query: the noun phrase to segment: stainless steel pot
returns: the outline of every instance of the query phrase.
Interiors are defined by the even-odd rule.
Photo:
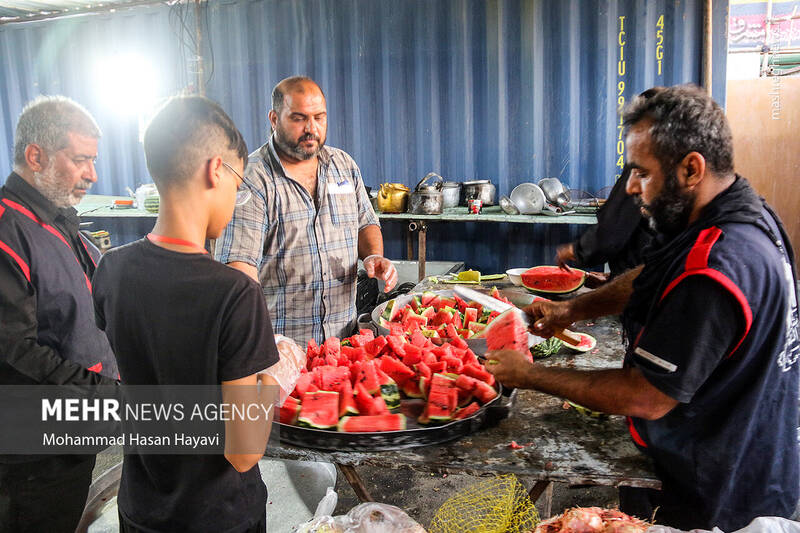
[[[467,202],[472,199],[480,199],[484,207],[495,205],[496,189],[494,185],[488,180],[475,180],[462,183],[463,199],[463,205],[467,205]]]
[[[538,184],[544,193],[548,202],[563,209],[568,209],[572,207],[568,190],[558,178],[548,177],[540,180]]]
[[[461,189],[461,184],[456,182],[445,182],[442,187],[443,201],[443,206],[445,209],[450,208],[457,207],[459,204]]]
[[[415,189],[409,196],[409,207],[408,212],[413,214],[428,215],[437,215],[442,213],[443,209],[443,195],[442,190],[443,179],[437,174],[433,173],[429,173],[418,183]],[[434,185],[425,185],[428,180],[433,178],[438,180]]]

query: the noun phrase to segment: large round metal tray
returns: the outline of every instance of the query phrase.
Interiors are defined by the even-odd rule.
[[[500,394],[473,415],[464,419],[437,426],[422,426],[416,421],[424,406],[424,401],[419,399],[405,399],[401,401],[401,407],[395,410],[406,415],[408,427],[402,431],[349,433],[287,425],[278,422],[281,442],[303,447],[334,451],[382,451],[404,449],[439,444],[457,439],[493,425],[507,417],[516,395],[514,390],[509,397],[504,397],[501,385]]]

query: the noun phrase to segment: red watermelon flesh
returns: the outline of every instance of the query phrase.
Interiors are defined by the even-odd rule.
[[[351,416],[345,417],[338,423],[338,430],[342,432],[371,432],[398,431],[406,429],[406,417],[402,414],[381,414],[383,415]]]
[[[454,389],[457,394],[457,406],[462,407],[469,403],[472,399],[472,394],[470,391],[466,391],[459,389]]]
[[[280,423],[292,425],[296,423],[301,407],[300,401],[290,395],[279,409],[279,419]]]
[[[405,355],[404,346],[405,342],[402,336],[390,335],[387,339],[389,346],[396,356],[401,356]]]
[[[315,376],[311,373],[307,373],[305,374],[301,374],[296,383],[295,390],[300,398],[306,393],[310,391],[315,391],[319,389],[313,382]]]
[[[365,348],[368,355],[373,358],[379,355],[383,349],[387,344],[387,339],[383,336],[379,336],[372,340],[368,342]]]
[[[540,266],[531,268],[522,274],[521,278],[523,285],[527,288],[535,291],[547,293],[562,294],[572,292],[583,286],[585,279],[585,272],[579,269],[573,268],[568,271],[563,270],[557,266]]]
[[[369,394],[374,394],[379,392],[379,381],[374,361],[367,361],[361,364],[360,370],[356,378],[356,383],[363,385]]]
[[[374,398],[361,383],[357,383],[354,389],[354,397],[355,405],[359,413],[364,415],[368,414],[373,410]]]
[[[385,356],[380,359],[380,368],[398,383],[403,383],[409,379],[414,377],[417,374],[407,366],[397,359],[391,357]]]
[[[311,360],[312,358],[317,357],[320,353],[320,348],[314,339],[309,339],[307,346],[307,360]]]
[[[373,399],[372,408],[365,414],[370,415],[375,415],[388,414],[389,410],[382,396],[378,396]]]
[[[476,308],[471,307],[467,307],[464,311],[465,318],[464,319],[464,327],[469,329],[469,324],[477,321],[478,312]]]
[[[517,309],[510,309],[500,314],[483,330],[476,337],[486,338],[487,342],[487,347],[489,351],[496,350],[509,349],[523,352],[528,349],[528,338],[527,327]]]
[[[477,402],[473,402],[468,405],[458,410],[454,415],[453,419],[462,419],[470,416],[476,413],[480,408],[479,404]]]
[[[328,367],[326,366],[317,368],[314,372],[319,375],[319,388],[328,391],[334,391],[338,392],[341,389],[344,382],[350,383],[350,372],[348,367]]]
[[[440,373],[445,371],[446,369],[446,363],[443,361],[437,361],[433,363],[427,363],[429,367],[433,373]]]
[[[421,361],[415,365],[417,373],[421,376],[430,378],[433,372],[427,364]]]
[[[467,392],[472,392],[477,386],[478,380],[465,374],[461,374],[455,381],[455,386],[460,389]]]
[[[367,341],[371,340],[375,338],[374,333],[371,329],[360,329],[359,331],[359,335],[366,337],[367,337]]]
[[[339,406],[339,416],[341,417],[352,414],[359,414],[358,408],[356,407],[352,387],[349,380],[344,382],[340,391]]]
[[[416,331],[411,334],[410,340],[410,344],[417,347],[421,348],[425,346],[427,342],[427,338],[423,335],[421,331]]]
[[[442,421],[451,420],[454,409],[451,406],[451,396],[449,392],[441,391],[431,391],[428,396],[428,399],[425,410],[428,418],[432,421]]]
[[[403,384],[402,390],[405,395],[410,398],[424,398],[423,394],[420,388],[420,383],[412,379]]]
[[[484,405],[488,403],[496,397],[498,393],[493,387],[481,381],[477,381],[476,387],[472,392],[473,396]]]
[[[462,373],[468,376],[484,382],[490,385],[494,385],[495,381],[496,381],[493,375],[487,371],[482,367],[478,365],[468,364],[462,369]]]
[[[298,419],[298,424],[314,428],[323,429],[331,428],[337,425],[339,418],[339,393],[330,391],[317,391],[315,392],[309,392],[303,395],[301,408]]]

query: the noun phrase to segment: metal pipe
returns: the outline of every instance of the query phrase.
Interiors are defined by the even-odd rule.
[[[702,68],[703,76],[703,86],[710,95],[712,91],[712,65],[713,43],[712,39],[713,35],[712,19],[713,11],[712,0],[706,0],[704,4],[704,23],[703,46]]]
[[[197,47],[196,53],[197,67],[196,73],[197,75],[197,94],[201,95],[205,95],[205,77],[204,72],[203,49],[202,12],[202,0],[195,0],[195,27]]]

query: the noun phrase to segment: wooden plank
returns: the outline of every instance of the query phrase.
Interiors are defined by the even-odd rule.
[[[775,77],[750,80],[730,80],[727,85],[727,114],[733,134],[735,165],[736,172],[748,179],[756,190],[771,204],[783,221],[795,250],[796,260],[800,261],[800,185],[800,152],[798,148],[797,133],[800,122],[800,78]]]
[[[360,502],[360,503],[373,502],[374,500],[369,493],[362,479],[356,471],[355,467],[337,463],[337,466],[343,474],[350,485],[353,489]]]

